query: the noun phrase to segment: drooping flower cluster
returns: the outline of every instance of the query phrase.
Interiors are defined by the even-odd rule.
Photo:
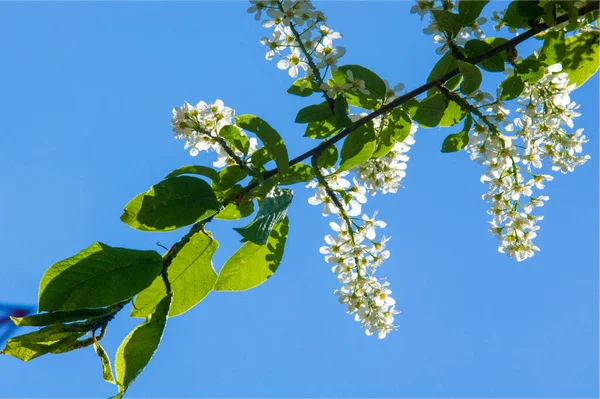
[[[341,220],[340,224],[333,222],[329,223],[337,236],[327,235],[325,239],[327,245],[320,248],[320,252],[325,255],[325,260],[332,265],[332,271],[337,274],[338,280],[343,286],[334,292],[339,296],[340,303],[347,305],[347,314],[353,314],[356,321],[361,323],[367,335],[377,334],[378,338],[385,338],[388,333],[397,327],[393,323],[395,314],[399,313],[395,308],[395,301],[391,296],[391,291],[388,283],[373,276],[376,270],[390,255],[389,251],[385,249],[389,238],[383,237],[377,241],[376,229],[385,227],[386,223],[375,219],[377,212],[370,218],[364,214],[361,219],[349,219],[354,226],[349,226],[345,220]]]
[[[212,165],[216,167],[223,167],[236,164],[236,160],[232,158],[232,153],[240,159],[246,155],[252,154],[257,148],[257,138],[248,138],[250,148],[246,151],[240,148],[236,148],[234,144],[229,142],[224,138],[220,136],[219,132],[224,126],[232,125],[235,112],[232,108],[226,107],[221,100],[217,100],[212,104],[208,104],[202,101],[195,106],[185,102],[183,106],[173,108],[172,128],[175,133],[175,138],[185,140],[185,149],[190,149],[190,155],[195,156],[202,151],[207,151],[211,149],[217,152],[218,158]],[[240,135],[247,137],[246,133],[240,130]]]
[[[489,231],[498,236],[500,252],[521,261],[530,257],[539,249],[533,242],[539,228],[537,224],[544,217],[532,215],[534,209],[543,206],[548,196],[534,194],[535,189],[540,190],[544,188],[544,182],[554,180],[552,176],[541,171],[544,159],[549,159],[553,170],[567,173],[588,160],[589,156],[581,156],[582,146],[586,141],[581,128],[569,134],[562,125],[573,128],[573,118],[580,116],[576,111],[578,105],[571,101],[569,94],[576,86],[568,84],[568,75],[560,72],[562,67],[558,64],[547,68],[545,77],[536,83],[527,83],[518,101],[520,107],[516,111],[521,115],[511,124],[507,117],[509,112],[499,100],[494,101],[486,110],[490,119],[505,132],[492,132],[482,125],[477,125],[466,149],[474,160],[486,166],[487,170],[481,181],[489,185],[488,191],[483,197],[490,205],[488,212],[493,218]]]
[[[262,25],[266,28],[274,28],[271,38],[265,36],[260,42],[267,47],[266,59],[270,60],[276,57],[280,59],[277,64],[279,69],[287,70],[291,77],[296,78],[302,69],[311,80],[316,71],[311,68],[324,69],[325,73],[330,68],[335,69],[338,61],[345,53],[344,47],[334,45],[334,40],[341,38],[341,34],[331,29],[325,24],[326,19],[322,12],[318,11],[309,0],[279,0],[271,1],[251,0],[252,5],[247,11],[254,14],[257,20],[261,19],[265,13]]]
[[[355,315],[355,320],[360,322],[368,336],[377,333],[379,338],[383,338],[394,329],[395,301],[390,295],[389,283],[374,276],[375,271],[391,254],[385,249],[388,239],[384,236],[377,242],[376,237],[376,229],[386,227],[386,222],[375,220],[376,212],[372,218],[362,213],[362,207],[367,201],[367,193],[374,196],[378,190],[383,193],[396,192],[405,173],[407,158],[406,153],[414,142],[415,124],[411,129],[410,135],[401,143],[397,143],[389,153],[380,159],[369,160],[351,171],[357,174],[352,185],[347,178],[350,172],[320,169],[321,179],[307,183],[307,187],[316,189],[315,195],[307,201],[313,205],[322,205],[322,215],[335,214],[339,216],[339,223],[329,223],[336,235],[326,235],[325,240],[328,245],[321,248],[327,262],[333,264],[332,271],[338,275],[338,279],[344,286],[335,292],[339,297],[340,302],[347,306],[347,313]],[[377,119],[375,125],[376,131],[381,125],[381,119]]]

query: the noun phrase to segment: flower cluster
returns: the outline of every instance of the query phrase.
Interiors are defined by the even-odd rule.
[[[406,154],[415,142],[414,134],[419,126],[412,123],[410,133],[401,143],[396,143],[390,152],[383,157],[376,159],[371,159],[365,162],[354,169],[358,176],[357,182],[365,187],[369,194],[374,195],[380,190],[383,194],[390,193],[396,193],[401,186],[401,181],[406,175],[407,162],[410,157]]]
[[[223,167],[236,164],[243,156],[252,154],[257,148],[257,138],[249,138],[249,149],[245,150],[235,146],[219,135],[219,131],[225,126],[232,125],[235,112],[232,108],[226,107],[221,100],[217,100],[212,104],[208,104],[202,101],[195,106],[185,102],[183,106],[173,108],[172,128],[175,133],[175,138],[185,140],[185,149],[190,148],[190,155],[195,156],[201,152],[211,149],[217,152],[218,156],[217,160],[212,163],[214,167]],[[240,135],[247,137],[246,133],[240,130]]]
[[[355,314],[354,318],[364,328],[367,335],[377,334],[380,339],[385,338],[388,333],[394,329],[394,315],[399,313],[395,308],[395,301],[391,296],[391,291],[388,283],[373,276],[374,272],[390,255],[389,251],[385,249],[388,239],[384,235],[380,240],[376,240],[376,229],[386,227],[386,222],[375,220],[376,212],[371,219],[366,214],[359,219],[349,219],[354,226],[349,226],[345,220],[341,220],[340,224],[333,222],[329,223],[337,236],[328,235],[324,238],[327,245],[320,248],[320,252],[325,255],[325,261],[332,265],[332,271],[337,274],[338,280],[343,285],[341,289],[334,291],[339,297],[340,303],[347,305],[347,314]]]
[[[262,24],[264,28],[274,28],[271,38],[265,36],[260,42],[267,47],[266,59],[271,60],[276,56],[281,59],[277,62],[278,69],[287,70],[291,77],[296,78],[302,69],[311,80],[317,71],[313,69],[335,69],[339,58],[345,54],[345,48],[334,44],[334,40],[341,38],[341,34],[331,29],[325,24],[326,20],[322,12],[316,10],[310,0],[283,0],[269,1],[253,0],[248,12],[255,13],[255,17],[258,21],[265,14]]]
[[[406,153],[414,142],[416,125],[412,125],[410,135],[402,143],[397,143],[387,155],[379,159],[370,160],[351,170],[358,176],[353,179],[353,185],[347,178],[350,172],[321,169],[319,179],[308,183],[306,187],[316,189],[315,194],[307,201],[313,205],[322,205],[322,213],[325,217],[332,213],[340,216],[340,223],[329,223],[337,236],[328,235],[324,238],[328,245],[321,248],[327,262],[333,264],[332,269],[344,287],[336,291],[341,303],[346,304],[348,314],[355,314],[355,320],[360,322],[368,336],[377,333],[379,338],[383,338],[394,329],[395,302],[388,287],[389,283],[374,277],[375,270],[391,255],[385,248],[388,239],[384,235],[381,240],[376,241],[376,229],[386,227],[385,222],[375,220],[376,212],[371,218],[362,213],[362,205],[367,202],[367,194],[374,195],[380,190],[383,194],[397,192],[401,180],[405,175],[406,163],[409,158]],[[376,131],[384,122],[380,119],[376,119]]]
[[[558,63],[547,68],[544,78],[534,83],[527,83],[518,101],[520,106],[516,111],[521,115],[511,123],[508,119],[509,112],[498,99],[486,108],[489,118],[495,122],[496,129],[492,132],[482,125],[477,125],[466,149],[474,160],[486,166],[487,170],[481,181],[489,185],[488,191],[483,197],[490,205],[488,212],[493,218],[489,231],[498,236],[500,252],[521,261],[530,257],[539,249],[532,241],[539,227],[536,223],[544,217],[531,215],[534,209],[543,206],[548,196],[534,194],[534,190],[544,189],[544,182],[553,180],[553,176],[542,172],[544,159],[549,159],[553,170],[567,173],[588,160],[589,156],[581,156],[582,144],[587,142],[581,128],[570,134],[562,127],[574,128],[573,119],[580,114],[576,112],[578,105],[570,100],[569,93],[576,87],[569,84],[568,74],[561,73],[561,67]],[[497,129],[502,127],[504,134]]]
[[[426,34],[433,35],[433,42],[442,45],[436,51],[437,54],[444,54],[450,47],[450,43],[463,46],[471,35],[482,41],[486,36],[481,27],[481,26],[487,22],[487,18],[483,17],[479,17],[468,26],[462,28],[457,34],[455,38],[450,39],[430,13],[431,10],[444,10],[451,11],[455,6],[450,2],[443,2],[446,4],[436,6],[434,0],[416,0],[416,4],[412,6],[409,12],[419,14],[422,20],[429,13],[431,17],[429,26],[422,31]]]

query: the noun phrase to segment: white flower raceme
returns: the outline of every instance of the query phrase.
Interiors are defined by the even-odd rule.
[[[483,197],[490,205],[488,212],[493,217],[489,231],[499,237],[499,251],[520,261],[529,258],[539,249],[533,242],[539,228],[537,224],[544,217],[533,215],[534,210],[544,205],[550,197],[534,193],[544,188],[544,182],[553,180],[553,176],[537,170],[544,168],[544,159],[549,159],[552,170],[566,173],[589,160],[589,155],[581,156],[582,144],[587,142],[581,128],[569,134],[562,125],[573,128],[573,119],[580,115],[576,112],[578,105],[571,101],[569,94],[575,87],[569,84],[568,75],[561,72],[560,64],[547,67],[545,77],[534,83],[526,83],[518,101],[520,116],[510,123],[507,117],[509,113],[500,100],[494,100],[485,109],[489,118],[503,133],[492,133],[481,125],[477,125],[466,149],[474,160],[486,166],[487,170],[481,181],[488,185],[488,191]]]
[[[245,155],[251,155],[257,148],[257,142],[256,138],[249,138],[249,150],[246,154],[219,135],[219,131],[225,126],[233,124],[233,119],[235,112],[232,108],[226,107],[221,100],[217,100],[212,104],[208,104],[201,100],[195,107],[185,101],[184,106],[173,108],[173,114],[171,126],[175,134],[175,138],[185,140],[185,149],[190,149],[190,155],[195,156],[202,151],[214,150],[218,155],[217,161],[213,162],[213,166],[218,167],[224,167],[236,163],[219,142],[224,143],[237,157],[241,158]],[[240,130],[242,135],[247,136],[245,132]]]
[[[299,0],[293,1],[275,0],[271,1],[251,1],[252,5],[247,11],[255,14],[255,19],[260,20],[265,12],[266,16],[262,23],[264,28],[274,28],[271,38],[265,37],[260,42],[268,48],[266,58],[269,60],[277,56],[281,58],[277,65],[281,69],[287,70],[291,77],[296,78],[301,70],[306,72],[306,76],[312,79],[315,72],[311,70],[310,65],[316,66],[317,69],[336,69],[338,60],[345,54],[345,49],[334,44],[335,40],[339,39],[343,36],[326,25],[326,19],[322,12],[318,11],[310,0]]]
[[[397,328],[394,324],[394,315],[399,313],[395,308],[395,301],[391,296],[392,291],[388,288],[390,284],[373,276],[380,264],[390,256],[389,251],[385,249],[388,239],[384,235],[380,241],[376,240],[376,229],[386,227],[384,222],[375,220],[376,212],[371,219],[365,214],[361,219],[352,220],[353,226],[349,226],[342,217],[340,224],[332,222],[331,226],[337,236],[328,235],[324,238],[327,245],[320,248],[320,252],[325,255],[326,262],[332,264],[332,271],[337,274],[338,280],[343,286],[334,292],[339,296],[339,302],[347,306],[347,313],[353,314],[356,321],[361,323],[367,335],[377,334],[378,338],[383,339],[391,331]]]

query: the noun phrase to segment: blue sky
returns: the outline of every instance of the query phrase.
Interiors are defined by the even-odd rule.
[[[403,190],[392,196],[375,196],[366,206],[388,222],[392,256],[378,272],[389,279],[401,313],[397,318],[399,329],[383,341],[367,336],[332,295],[338,283],[318,251],[330,222],[306,202],[311,193],[299,186],[290,212],[290,235],[282,265],[272,279],[254,290],[241,293],[213,293],[187,314],[170,320],[163,343],[149,367],[130,390],[130,397],[578,397],[598,396],[598,75],[571,96],[581,105],[577,126],[587,129],[589,162],[570,175],[557,175],[544,192],[552,198],[541,211],[545,215],[536,243],[543,251],[521,264],[497,253],[495,238],[488,234],[480,166],[470,161],[466,153],[442,154],[439,150],[444,137],[459,128],[418,130]],[[4,253],[0,278],[0,302],[35,304],[39,281],[46,268],[99,240],[113,246],[160,250],[154,243],[173,244],[186,230],[163,234],[137,232],[118,220],[123,207],[133,197],[181,165],[212,162],[212,155],[191,158],[169,128],[171,108],[184,102],[223,100],[239,112],[262,116],[283,134],[293,156],[316,144],[303,136],[302,126],[292,123],[297,110],[311,102],[284,93],[293,80],[266,60],[258,40],[269,32],[245,13],[246,2],[233,2],[135,3],[1,3],[0,8],[0,47],[5,58],[0,65],[0,178],[4,188],[0,200],[0,240]],[[421,20],[408,12],[411,2],[320,2],[331,27],[346,35],[341,43],[348,51],[342,62],[365,65],[393,83],[401,81],[410,89],[423,83],[437,58],[431,38],[421,34]],[[107,397],[115,388],[102,380],[99,361],[91,348],[63,355],[42,357],[28,364],[0,356],[1,397]],[[231,228],[245,225],[247,221],[211,223],[210,228],[221,244],[214,261],[217,270],[237,247],[240,238]],[[121,340],[139,320],[127,319],[125,312],[111,325],[104,345],[112,356]]]

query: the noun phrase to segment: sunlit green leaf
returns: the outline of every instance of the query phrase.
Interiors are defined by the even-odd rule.
[[[427,127],[432,127],[437,126],[440,122],[448,105],[448,102],[442,94],[437,93],[428,97],[421,102],[413,118],[416,121],[422,126]]]
[[[460,90],[463,94],[467,95],[473,92],[478,89],[481,84],[482,80],[482,76],[481,72],[478,67],[467,62],[457,61],[459,70],[463,77],[463,80],[460,86]]]
[[[570,83],[574,84],[578,87],[587,81],[590,77],[596,73],[600,65],[600,43],[599,41],[600,33],[596,31],[584,32],[568,38],[565,40],[566,50],[566,57],[560,62],[563,66],[563,71],[568,73]]]
[[[103,379],[108,382],[116,385],[117,383],[113,375],[112,368],[109,356],[99,342],[94,341],[93,346],[94,344],[94,349],[96,353],[99,357],[101,361],[102,369]]]
[[[266,244],[261,246],[251,242],[244,243],[240,249],[230,257],[220,271],[215,290],[220,291],[244,291],[255,287],[263,283],[275,273],[281,261],[288,232],[289,223],[287,217],[276,225],[275,225]]]
[[[154,251],[142,251],[130,249],[112,247],[97,242],[72,257],[52,265],[46,272],[41,280],[39,294],[39,311],[54,311],[75,310],[85,308],[95,308],[109,306],[128,299],[132,297],[150,285],[162,269],[162,257]]]
[[[281,174],[285,174],[288,169],[289,158],[287,149],[283,140],[277,131],[262,119],[253,115],[242,115],[235,117],[236,124],[241,128],[256,134],[263,143],[265,148],[271,153],[279,171]]]
[[[209,234],[201,231],[194,234],[190,239],[179,251],[168,268],[168,277],[174,295],[169,314],[170,318],[184,313],[202,301],[212,290],[217,279],[217,275],[213,267],[212,258],[219,246],[218,242]],[[164,297],[166,290],[162,277],[158,276],[150,286],[135,297],[131,317],[147,317]]]
[[[11,317],[16,326],[29,326],[38,327],[56,324],[66,323],[89,319],[92,318],[106,316],[116,311],[111,307],[100,308],[81,309],[66,311],[60,311],[45,313],[40,313],[24,317],[23,318]]]
[[[203,166],[191,165],[187,165],[189,166],[184,166],[177,169],[173,171],[166,176],[166,179],[186,174],[194,174],[203,176],[207,177],[213,181],[219,181],[219,175],[217,171],[209,167]]]
[[[298,113],[295,120],[296,123],[306,123],[322,121],[332,117],[333,114],[327,102],[323,102],[323,103],[315,105],[310,105],[301,109]]]
[[[247,155],[250,147],[249,138],[245,135],[242,134],[241,130],[237,127],[233,125],[224,125],[219,131],[219,135],[221,136],[236,149],[240,151],[245,155]]]
[[[203,180],[188,176],[179,176],[164,180],[156,185],[152,186],[148,191],[138,195],[127,204],[121,218],[123,222],[133,228],[144,231],[171,231],[194,223],[199,220],[205,219],[215,214],[220,209],[220,205],[210,185]]]
[[[389,113],[386,117],[387,122],[379,134],[376,150],[372,155],[373,158],[379,158],[389,153],[395,145],[397,143],[401,142],[410,134],[411,126],[411,119],[407,113],[400,109],[395,109]]]
[[[340,154],[341,159],[338,171],[342,171],[350,169],[361,164],[371,158],[376,146],[376,137],[373,126],[373,123],[370,121],[349,134],[343,144]]]

